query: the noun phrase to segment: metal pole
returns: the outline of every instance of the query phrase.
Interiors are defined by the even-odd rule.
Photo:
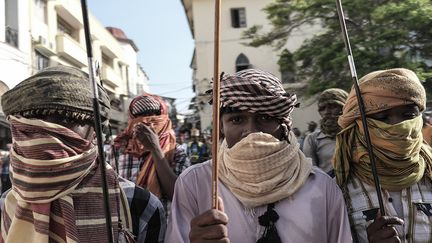
[[[385,210],[382,197],[381,188],[377,171],[376,166],[375,158],[371,141],[368,128],[365,110],[364,103],[361,93],[360,89],[353,56],[349,38],[342,6],[341,0],[336,0],[337,10],[338,14],[343,37],[348,57],[348,61],[353,82],[353,85],[355,89],[357,99],[362,122],[363,126],[364,134],[366,141],[367,146],[368,154],[370,158],[371,168],[374,180],[375,187],[377,194],[381,215],[384,216],[385,214]]]
[[[109,243],[113,243],[113,234],[112,227],[111,212],[109,202],[109,195],[108,186],[106,178],[106,174],[105,157],[103,149],[103,145],[100,110],[99,101],[98,89],[97,82],[97,76],[93,59],[92,45],[91,41],[90,28],[89,24],[88,17],[87,5],[86,0],[81,0],[81,5],[82,11],[86,45],[88,59],[89,73],[89,78],[93,88],[93,105],[95,120],[95,129],[97,138],[98,152],[99,165],[101,173],[102,181],[102,186],[104,201],[104,207],[106,222],[106,228],[108,240]]]

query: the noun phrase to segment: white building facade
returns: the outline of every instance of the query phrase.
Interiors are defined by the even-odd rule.
[[[282,50],[276,51],[270,46],[251,47],[243,44],[247,41],[241,38],[244,31],[255,25],[262,25],[263,31],[270,30],[271,26],[266,18],[266,13],[262,10],[273,0],[228,0],[222,2],[221,11],[221,19],[220,48],[221,52],[220,61],[221,72],[232,73],[248,68],[255,68],[264,70],[272,73],[283,80],[284,86],[288,92],[292,93],[308,84],[300,82],[293,83],[281,74],[278,63],[279,57]],[[214,0],[182,0],[188,21],[195,43],[195,49],[191,64],[193,71],[193,84],[196,95],[195,106],[198,112],[202,131],[211,128],[211,107],[208,103],[209,97],[205,95],[205,91],[211,89],[211,82],[213,76],[214,22]],[[316,103],[309,100],[298,99],[302,107],[293,111],[294,125],[304,131],[309,121],[319,121]],[[310,37],[320,29],[312,26],[307,26],[294,32],[284,48],[292,52],[300,47],[305,38]]]
[[[82,18],[80,0],[5,0],[0,2],[0,79],[10,88],[31,75],[48,66],[64,65],[77,67],[88,73],[88,67]],[[110,96],[113,109],[112,124],[118,130],[125,126],[127,118],[124,102],[129,97],[130,93],[136,94],[138,86],[148,88],[148,81],[138,69],[137,56],[137,49],[132,42],[125,43],[115,38],[91,13],[89,17],[94,56],[100,67],[101,82],[108,92]]]

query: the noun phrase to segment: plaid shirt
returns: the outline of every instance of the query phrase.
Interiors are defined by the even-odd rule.
[[[163,243],[167,224],[164,209],[162,204],[156,196],[149,192],[149,191],[135,185],[135,184],[120,177],[119,182],[120,186],[123,190],[128,200],[133,224],[133,231],[134,235],[138,235],[138,243]]]
[[[114,151],[112,151],[112,146],[106,146],[104,152],[105,150],[106,161],[108,161],[118,173],[122,177],[132,182],[136,182],[137,177],[140,170],[143,164],[143,158],[138,158],[128,154],[124,154],[123,151],[115,151],[118,155],[118,171],[117,169]],[[179,144],[176,144],[174,158],[175,164],[175,168],[173,168],[174,173],[178,176],[188,167],[190,166],[190,161],[185,152]],[[168,199],[163,196],[160,200],[165,210],[165,216],[167,219],[170,209],[170,203]]]
[[[397,199],[392,198],[390,194],[387,190],[382,190],[383,202],[387,215],[399,217],[405,221],[404,225],[395,227],[402,242],[410,243],[413,242],[415,243],[432,242],[432,184],[430,180],[425,177],[422,180],[410,187],[400,191],[400,201],[402,208],[403,217],[398,215],[395,205]],[[352,176],[343,190],[346,203],[350,219],[352,233],[354,242],[368,242],[366,228],[373,220],[366,221],[368,209],[379,208],[379,205],[376,192],[375,187],[362,182],[357,178]]]
[[[105,151],[106,161],[110,161],[109,162],[113,168],[117,168],[119,170],[115,169],[121,177],[122,177],[133,182],[135,182],[137,178],[139,172],[143,164],[143,159],[128,154],[124,154],[122,150],[120,151],[116,151],[118,158],[118,167],[116,166],[115,155],[113,150],[112,152],[112,146],[106,146]],[[186,168],[190,166],[190,162],[185,152],[179,144],[176,144],[174,157],[175,165],[174,172],[177,176],[181,174]]]

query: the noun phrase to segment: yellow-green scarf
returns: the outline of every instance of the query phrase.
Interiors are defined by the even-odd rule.
[[[419,116],[413,119],[404,121],[395,125],[391,125],[369,118],[367,120],[375,157],[377,169],[382,188],[387,190],[394,191],[406,188],[418,182],[425,174],[431,178],[432,156],[431,148],[427,144],[423,143],[423,139],[421,131],[422,123],[422,118]],[[373,178],[370,166],[370,161],[367,149],[361,120],[357,118],[356,122],[343,129],[336,137],[336,146],[334,158],[334,165],[337,182],[340,186],[344,184],[350,173],[352,173],[363,181],[370,184],[374,184]]]

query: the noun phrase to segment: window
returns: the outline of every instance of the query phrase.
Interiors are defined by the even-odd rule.
[[[67,22],[59,16],[57,16],[57,28],[58,32],[63,33],[68,35],[74,39],[79,42],[78,33],[73,26],[72,26]]]
[[[245,8],[235,8],[231,9],[231,17],[232,27],[235,28],[242,28],[247,27],[246,20],[246,15]]]
[[[102,62],[103,64],[108,66],[112,68],[113,68],[113,59],[106,54],[102,52]]]
[[[35,51],[35,62],[37,70],[39,71],[49,66],[49,58],[40,53],[41,52]]]
[[[122,79],[124,80],[125,78],[123,66],[125,65],[123,65],[119,62],[117,63],[118,67],[118,72],[121,78]]]
[[[36,18],[43,22],[43,23],[47,24],[47,0],[34,0],[35,2],[35,14]]]
[[[236,72],[246,69],[247,69],[251,66],[250,65],[248,58],[243,54],[240,54],[237,58],[236,61]]]
[[[17,2],[19,1],[13,0],[5,0],[5,38],[7,43],[15,47],[18,47],[19,42],[18,35],[18,7]]]

